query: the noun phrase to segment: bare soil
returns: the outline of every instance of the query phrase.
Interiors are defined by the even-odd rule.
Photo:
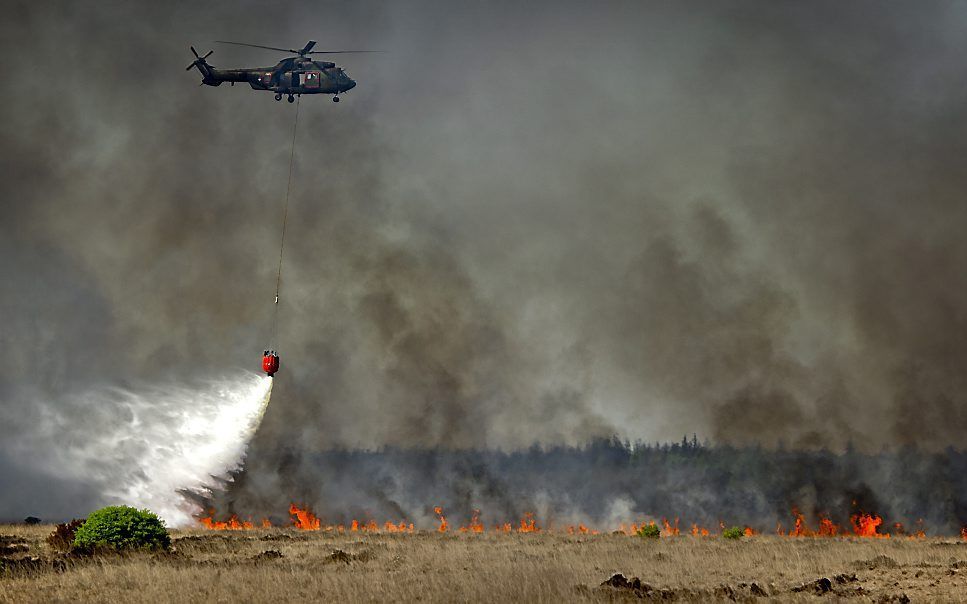
[[[733,541],[716,538],[678,537],[649,540],[621,535],[578,536],[552,533],[522,534],[472,534],[424,532],[413,534],[336,534],[279,529],[236,531],[173,531],[173,553],[72,557],[51,550],[45,541],[53,526],[0,526],[0,602],[133,602],[428,601],[547,602],[570,601],[765,601],[938,602],[967,602],[967,542],[959,539],[825,539],[760,536]]]

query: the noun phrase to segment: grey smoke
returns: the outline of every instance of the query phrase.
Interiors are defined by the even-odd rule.
[[[278,442],[302,454],[337,446],[524,447],[535,441],[572,444],[611,434],[656,441],[695,432],[719,442],[807,447],[964,446],[967,432],[967,306],[966,173],[967,131],[967,15],[960,4],[852,2],[530,3],[409,3],[130,3],[119,6],[11,2],[0,29],[3,54],[0,204],[0,348],[5,356],[0,395],[0,479],[22,494],[3,501],[0,516],[23,516],[42,492],[51,494],[50,514],[62,514],[60,501],[84,486],[37,479],[28,459],[10,457],[11,444],[31,439],[37,404],[100,386],[203,377],[232,367],[255,367],[268,336],[293,107],[241,87],[198,88],[187,45],[206,50],[214,39],[382,49],[386,54],[339,57],[358,85],[338,107],[326,99],[302,98],[278,342],[283,368],[256,445],[271,472],[251,479],[278,486]],[[217,66],[273,64],[275,54],[217,45],[210,61]]]

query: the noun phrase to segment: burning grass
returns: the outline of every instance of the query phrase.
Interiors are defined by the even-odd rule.
[[[524,533],[517,522],[511,532],[471,529],[482,524],[482,513],[460,530],[439,531],[439,525],[411,531],[325,531],[286,527],[215,531],[203,527],[172,532],[174,553],[162,556],[139,553],[77,560],[55,567],[51,561],[62,559],[45,541],[54,527],[0,526],[0,536],[18,548],[4,558],[26,560],[20,570],[0,573],[0,602],[45,601],[147,602],[270,601],[600,601],[637,595],[681,601],[702,601],[770,597],[777,601],[812,601],[817,595],[862,596],[859,601],[911,598],[919,601],[967,600],[967,542],[959,537],[910,539],[845,537],[807,538],[761,534],[741,539],[695,538],[689,533],[647,540],[602,531],[599,535],[544,528]],[[601,585],[619,574],[632,579]]]
[[[571,535],[596,535],[607,533],[639,536],[647,532],[649,536],[672,537],[682,536],[679,517],[672,520],[662,518],[659,525],[655,520],[641,520],[622,524],[609,528],[590,528],[584,523],[556,525],[551,523],[541,526],[533,513],[527,512],[516,522],[494,523],[489,530],[481,520],[481,511],[474,508],[470,521],[456,529],[459,533],[522,533],[559,532]],[[908,532],[901,522],[893,523],[891,532],[879,532],[884,520],[877,515],[860,512],[850,516],[850,528],[844,528],[832,521],[827,515],[820,514],[814,529],[796,507],[791,512],[791,528],[787,531],[781,521],[775,528],[776,536],[802,538],[819,538],[850,537],[887,539],[893,537],[913,539],[926,538],[926,533],[922,521],[918,521],[916,531]],[[362,520],[354,519],[348,524],[326,524],[307,506],[292,503],[289,507],[290,527],[301,530],[326,532],[339,534],[352,533],[415,533],[416,525],[406,520],[377,522],[372,519]],[[213,530],[252,530],[256,528],[271,528],[273,523],[264,518],[258,523],[248,520],[241,520],[234,514],[224,521],[215,520],[215,510],[209,510],[207,516],[199,519],[201,526]],[[726,534],[726,523],[720,520],[718,529],[711,529],[694,524],[683,535],[695,537],[714,537]],[[441,506],[434,506],[433,511],[439,523],[433,530],[439,533],[447,533],[453,530]],[[729,537],[752,537],[762,532],[752,527],[732,527],[740,532]],[[967,526],[961,530],[961,536],[967,540]]]

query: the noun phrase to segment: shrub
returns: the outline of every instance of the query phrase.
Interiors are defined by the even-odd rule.
[[[722,533],[722,537],[728,539],[741,539],[744,535],[744,530],[738,526],[734,526],[729,528],[724,529]]]
[[[640,527],[637,533],[639,537],[651,539],[660,537],[660,529],[653,523],[651,523]]]
[[[52,533],[47,537],[46,541],[51,548],[57,551],[65,552],[70,550],[74,542],[77,529],[86,521],[83,519],[75,519],[68,523],[58,524]]]
[[[162,520],[148,510],[140,510],[126,506],[109,506],[93,512],[83,524],[75,531],[74,547],[89,549],[109,547],[117,550],[126,549],[167,549],[170,545],[170,537]]]

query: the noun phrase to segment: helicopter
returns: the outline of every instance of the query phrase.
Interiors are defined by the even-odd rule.
[[[285,94],[289,103],[295,102],[295,95],[310,94],[332,94],[334,103],[340,101],[338,94],[354,88],[356,84],[343,69],[332,62],[312,60],[309,55],[320,54],[339,54],[381,51],[313,51],[316,41],[311,40],[301,49],[288,49],[236,42],[216,41],[221,44],[230,44],[293,53],[299,55],[280,60],[275,66],[234,69],[216,69],[205,60],[215,51],[212,50],[201,57],[192,46],[189,46],[196,59],[185,70],[190,70],[195,66],[203,76],[201,85],[218,86],[224,82],[230,82],[233,87],[236,82],[248,83],[254,90],[275,91],[275,100],[280,102]]]

